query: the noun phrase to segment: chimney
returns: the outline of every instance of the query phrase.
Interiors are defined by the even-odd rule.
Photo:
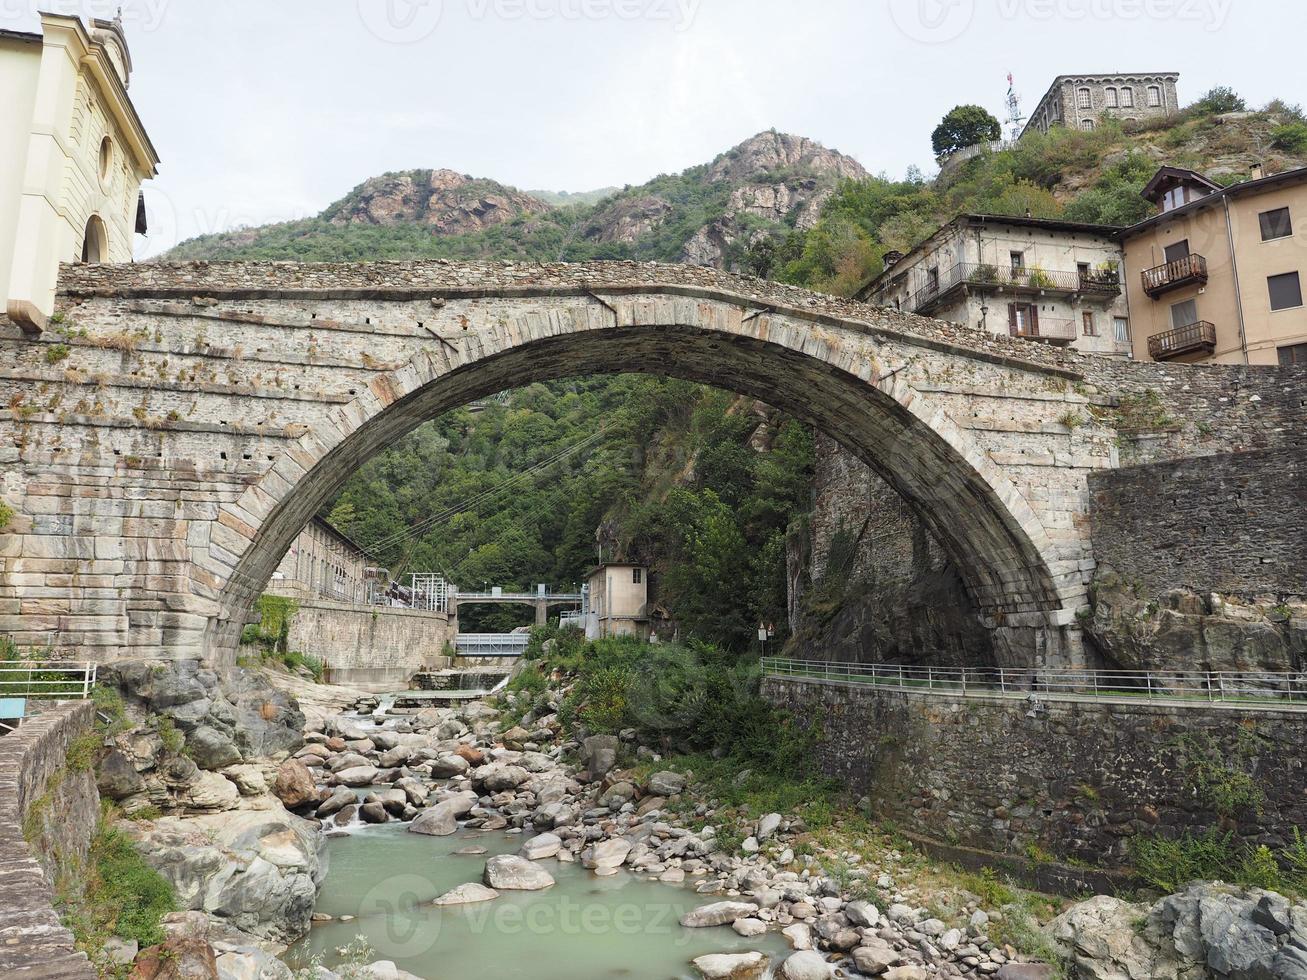
[[[885,253],[883,257],[883,268],[886,270],[897,264],[903,259],[904,255],[901,251],[892,250]]]
[[[1250,180],[1261,180],[1265,175],[1264,165],[1260,162],[1256,162],[1251,165],[1250,172]]]

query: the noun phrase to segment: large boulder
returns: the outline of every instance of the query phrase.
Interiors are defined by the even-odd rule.
[[[187,753],[202,769],[215,770],[242,762],[242,754],[231,737],[216,728],[206,724],[200,724],[186,738]]]
[[[786,980],[828,980],[832,975],[832,969],[820,953],[810,950],[794,952],[781,964],[779,975]]]
[[[379,771],[376,767],[368,765],[345,768],[335,774],[336,781],[342,785],[352,787],[362,787],[372,785],[377,779]]]
[[[476,803],[475,794],[467,793],[439,802],[420,813],[408,826],[408,832],[432,836],[448,836],[457,832],[459,819],[471,812]]]
[[[145,789],[145,784],[132,761],[122,752],[116,749],[109,752],[100,763],[97,776],[97,785],[101,795],[113,800],[121,800],[141,792]]]
[[[582,851],[581,862],[585,868],[600,870],[619,868],[625,861],[632,848],[631,842],[621,838],[614,838],[598,842]]]
[[[498,890],[542,890],[555,884],[554,878],[540,865],[517,855],[497,855],[487,860],[483,878],[485,885]]]
[[[709,927],[732,924],[736,919],[751,916],[759,911],[759,906],[753,903],[730,901],[720,901],[702,906],[686,913],[680,919],[680,923],[683,927],[692,928]]]
[[[538,860],[558,855],[562,845],[560,837],[552,833],[543,833],[525,841],[519,851],[520,855],[528,860]]]
[[[495,793],[515,789],[527,781],[531,774],[519,766],[500,763],[495,763],[474,769],[471,776],[473,786],[490,793]]]
[[[590,781],[601,779],[611,771],[616,764],[617,756],[621,743],[616,735],[594,735],[586,738],[582,743],[581,760]]]
[[[220,980],[214,948],[205,940],[192,938],[177,938],[144,950],[138,956],[129,975],[129,980]]]
[[[280,765],[272,790],[287,808],[294,810],[319,802],[319,793],[313,776],[307,767],[297,759],[289,759]]]
[[[647,786],[649,793],[654,796],[665,797],[673,796],[682,792],[686,783],[684,775],[671,771],[663,771],[654,774],[649,778]]]
[[[480,903],[499,898],[499,892],[480,883],[472,882],[460,885],[435,899],[433,904],[437,906],[447,906]]]
[[[695,958],[692,962],[695,967],[706,980],[757,980],[764,975],[770,961],[768,955],[755,951],[742,953],[727,953],[709,954]]]
[[[199,911],[259,939],[291,943],[308,931],[318,887],[327,869],[320,850],[325,842],[314,825],[279,808],[266,811],[240,811],[183,820],[172,818],[126,825],[141,856],[173,885],[180,909]]]

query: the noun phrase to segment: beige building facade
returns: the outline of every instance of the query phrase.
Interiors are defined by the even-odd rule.
[[[88,27],[77,17],[41,14],[41,34],[0,30],[0,145],[6,149],[0,156],[0,298],[9,317],[30,333],[44,329],[53,310],[60,262],[130,262],[135,234],[145,230],[140,186],[157,173],[158,157],[127,93],[133,64],[120,21],[92,21]]]
[[[588,575],[585,610],[587,639],[596,639],[614,636],[633,636],[648,640],[650,632],[650,621],[648,613],[648,570],[643,566],[625,563],[609,563],[597,567]]]
[[[1177,86],[1179,75],[1174,72],[1063,75],[1056,78],[1033,112],[1021,136],[1035,131],[1046,133],[1057,125],[1091,132],[1109,119],[1117,119],[1124,123],[1139,122],[1176,115],[1180,110]]]
[[[929,316],[986,331],[1105,355],[1128,356],[1132,350],[1129,314],[1120,275],[1121,255],[1117,227],[1037,218],[963,214],[905,254],[887,253],[885,271],[860,291],[857,298],[880,305]]]
[[[1307,310],[1303,302],[1307,276],[1307,169],[1260,177],[1224,189],[1194,171],[1164,166],[1145,189],[1144,195],[1161,209],[1157,215],[1122,232],[1136,358],[1140,359],[1261,365],[1307,363]]]
[[[365,551],[325,521],[314,518],[299,534],[273,574],[267,592],[309,599],[316,598],[359,604],[369,602],[369,586],[375,576],[369,572],[371,560]]]

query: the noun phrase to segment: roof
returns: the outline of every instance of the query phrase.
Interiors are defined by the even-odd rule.
[[[866,296],[904,265],[908,259],[947,229],[964,224],[1002,224],[1051,231],[1094,235],[1116,241],[1123,226],[1069,221],[1064,220],[1023,216],[970,213],[963,213],[938,228],[929,236],[916,244],[896,263],[862,286],[855,294],[855,298],[862,298]]]
[[[362,555],[371,559],[376,559],[370,552],[326,520],[315,516],[310,523],[318,525],[328,533],[339,539]]]
[[[629,561],[609,561],[600,563],[589,570],[586,574],[586,578],[590,578],[597,573],[609,568],[639,568],[643,569],[648,567],[645,563]]]
[[[1120,230],[1119,237],[1123,241],[1137,234],[1178,217],[1199,212],[1228,199],[1246,196],[1253,196],[1296,183],[1307,183],[1307,168],[1300,168],[1261,178],[1246,181],[1223,188],[1216,186],[1211,194],[1177,208],[1155,215],[1136,224]]]
[[[1207,187],[1210,192],[1220,191],[1221,187],[1200,173],[1190,169],[1167,166],[1162,166],[1141,192],[1141,196],[1150,201],[1155,202],[1163,185],[1168,181],[1198,183]]]
[[[5,29],[0,29],[0,39],[16,40],[21,42],[30,43],[40,43],[42,39],[41,34]]]

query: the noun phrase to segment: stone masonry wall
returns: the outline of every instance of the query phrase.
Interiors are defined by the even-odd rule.
[[[55,869],[62,862],[84,858],[99,815],[99,797],[90,767],[76,773],[65,766],[69,744],[92,729],[95,708],[90,701],[44,705],[15,732],[0,739],[0,976],[56,976],[70,980],[94,980],[96,975],[85,954],[76,951],[72,934],[62,924],[52,905]],[[24,829],[34,831],[34,844],[25,838]]]
[[[1307,450],[1281,449],[1221,455],[1100,472],[1090,477],[1092,500],[1092,539],[1097,561],[1152,597],[1180,587],[1195,592],[1251,597],[1262,595],[1307,596]]]
[[[871,797],[874,809],[912,831],[943,842],[1010,854],[1040,849],[1056,856],[1107,865],[1124,864],[1127,839],[1136,834],[1176,834],[1224,823],[1255,842],[1280,845],[1292,840],[1293,828],[1307,825],[1307,761],[1300,749],[1307,736],[1307,713],[1164,705],[1159,703],[1062,703],[1050,701],[960,699],[857,686],[767,678],[763,694],[816,726],[822,770]],[[1224,821],[1196,789],[1192,759],[1197,753],[1252,776],[1266,797],[1260,814],[1247,809]]]
[[[291,649],[317,657],[324,662],[328,682],[370,688],[404,689],[415,673],[444,666],[443,656],[446,645],[453,642],[454,630],[445,614],[386,607],[367,608],[315,599],[300,602],[290,625],[289,644]]]

